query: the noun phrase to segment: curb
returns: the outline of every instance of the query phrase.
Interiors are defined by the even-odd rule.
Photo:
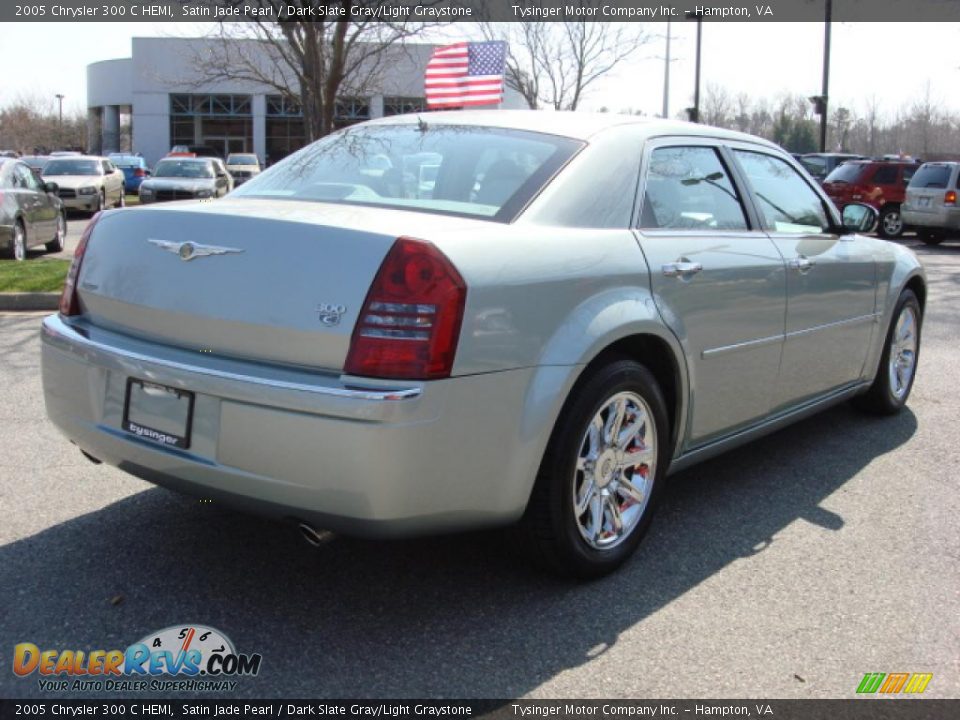
[[[15,292],[13,293],[0,293],[0,312],[7,311],[36,311],[57,310],[59,305],[60,293],[54,292]]]

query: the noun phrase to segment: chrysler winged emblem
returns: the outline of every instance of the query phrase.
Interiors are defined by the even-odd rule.
[[[147,238],[149,242],[163,249],[178,255],[184,261],[188,261],[200,257],[244,252],[242,249],[220,246],[207,245],[190,242],[175,242],[152,238]]]

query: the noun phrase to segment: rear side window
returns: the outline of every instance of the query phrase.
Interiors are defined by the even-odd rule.
[[[746,230],[748,226],[740,198],[730,179],[729,174],[715,148],[700,146],[656,148],[651,154],[642,207],[640,227],[646,229],[725,230]]]
[[[861,164],[846,163],[836,168],[825,178],[825,182],[835,182],[851,184],[857,182],[865,166]]]
[[[817,234],[830,231],[831,224],[822,200],[795,169],[783,160],[767,154],[735,149],[735,154],[743,169],[753,190],[765,229],[776,232],[804,234]]]
[[[913,176],[909,185],[912,188],[936,188],[943,189],[948,188],[952,167],[943,165],[923,165]]]
[[[328,136],[300,150],[240,187],[234,196],[284,198],[342,204],[375,206],[491,219],[508,223],[582,146],[580,141],[546,134],[497,128],[432,124],[427,114],[419,123],[354,127]]]
[[[876,169],[872,177],[871,182],[877,185],[886,185],[895,184],[897,180],[898,170],[898,166],[894,165],[879,165]]]

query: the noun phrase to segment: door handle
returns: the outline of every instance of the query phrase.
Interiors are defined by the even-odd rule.
[[[790,267],[798,270],[802,275],[808,272],[816,263],[816,261],[805,256],[801,255],[795,258],[794,258],[789,261]]]
[[[670,277],[685,277],[693,275],[702,271],[702,264],[697,262],[683,261],[679,261],[663,264],[662,269],[663,275]]]

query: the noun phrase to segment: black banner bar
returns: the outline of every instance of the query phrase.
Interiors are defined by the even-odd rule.
[[[646,718],[742,718],[786,720],[946,720],[960,717],[960,700],[934,700],[873,697],[845,700],[570,700],[382,700],[222,700],[199,699],[162,700],[97,699],[81,700],[0,700],[0,720],[20,720],[38,718],[62,718],[141,719],[158,720],[201,717],[220,718],[356,718],[387,720],[452,720],[456,718],[483,718],[491,720],[540,720],[545,718],[611,720],[634,720]]]
[[[706,22],[767,22],[824,21],[825,0],[694,0],[687,2],[670,0],[350,0],[134,0],[4,0],[0,5],[0,21],[83,22],[191,22],[265,20],[331,20],[348,17],[358,20],[449,22],[497,21],[502,22],[586,20],[596,22],[658,22],[700,19]],[[837,22],[960,22],[960,0],[832,0],[832,21]]]

